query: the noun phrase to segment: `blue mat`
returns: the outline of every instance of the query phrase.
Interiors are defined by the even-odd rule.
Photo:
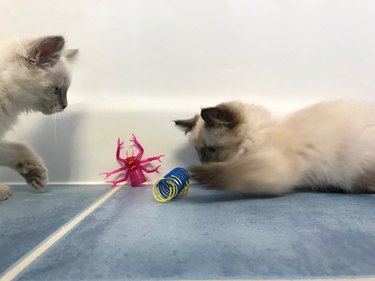
[[[174,202],[162,204],[155,202],[151,194],[151,190],[149,186],[138,188],[123,187],[71,232],[56,244],[20,275],[19,280],[119,280],[248,279],[342,278],[375,276],[375,196],[322,193],[299,193],[277,198],[251,198],[238,194],[218,192],[192,187],[186,197]],[[76,194],[71,188],[68,193]]]
[[[108,186],[50,186],[43,192],[37,192],[32,187],[26,186],[15,186],[12,191],[14,196],[8,200],[0,202],[0,274],[18,260],[31,250],[51,234],[103,194],[109,190]]]

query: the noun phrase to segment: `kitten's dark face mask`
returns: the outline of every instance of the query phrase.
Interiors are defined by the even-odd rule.
[[[199,147],[197,146],[195,147],[199,157],[201,163],[220,162],[226,161],[232,158],[237,154],[239,143],[231,143],[231,144],[224,146],[225,145],[217,146],[205,146]]]
[[[199,147],[197,146],[195,147],[199,157],[200,161],[203,163],[211,162],[220,161],[220,159],[218,156],[219,149],[215,147],[211,146],[207,146]]]
[[[67,94],[68,88],[63,86],[61,87],[58,86],[54,87],[54,94],[57,98],[59,106],[63,109],[65,109],[67,107],[68,103],[67,98]]]
[[[198,115],[191,119],[175,121],[175,124],[181,128],[187,133],[191,133],[191,139],[198,154],[199,158],[202,163],[217,162],[227,161],[237,155],[242,138],[238,134],[236,127],[238,124],[238,119],[231,109],[224,105],[220,105],[216,107],[202,109],[200,116]]]

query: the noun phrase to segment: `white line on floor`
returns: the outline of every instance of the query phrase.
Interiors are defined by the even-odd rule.
[[[96,201],[90,206],[79,214],[49,237],[38,246],[26,255],[6,272],[0,279],[0,281],[11,281],[31,264],[40,256],[69,232],[96,209],[112,196],[116,192],[124,186],[117,186],[107,193],[102,197]]]

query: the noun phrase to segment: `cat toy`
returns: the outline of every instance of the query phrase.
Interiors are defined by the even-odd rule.
[[[128,150],[126,153],[126,159],[120,157],[120,152],[123,147],[124,141],[121,141],[118,137],[118,141],[116,153],[116,158],[119,164],[124,166],[110,172],[104,172],[100,175],[105,175],[105,179],[114,174],[124,171],[126,171],[125,176],[119,180],[111,181],[106,181],[106,183],[111,183],[113,187],[119,184],[119,183],[127,181],[129,177],[131,184],[134,187],[139,186],[146,181],[145,176],[143,172],[150,173],[156,172],[159,173],[158,170],[161,165],[158,166],[154,169],[147,169],[144,165],[155,160],[161,162],[160,158],[165,155],[163,155],[142,159],[143,154],[144,150],[140,143],[137,140],[133,133],[133,138],[129,140],[139,149],[138,155],[134,156],[134,151],[132,151],[132,155],[128,157]]]
[[[155,182],[152,188],[152,192],[155,199],[159,202],[165,202],[170,201],[179,197],[181,197],[186,194],[189,188],[190,184],[190,176],[187,170],[181,167],[177,167],[171,171],[162,178]]]

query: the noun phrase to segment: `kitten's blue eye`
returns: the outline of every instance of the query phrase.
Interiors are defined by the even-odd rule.
[[[61,87],[54,87],[54,94],[56,95],[60,95],[61,93]]]

